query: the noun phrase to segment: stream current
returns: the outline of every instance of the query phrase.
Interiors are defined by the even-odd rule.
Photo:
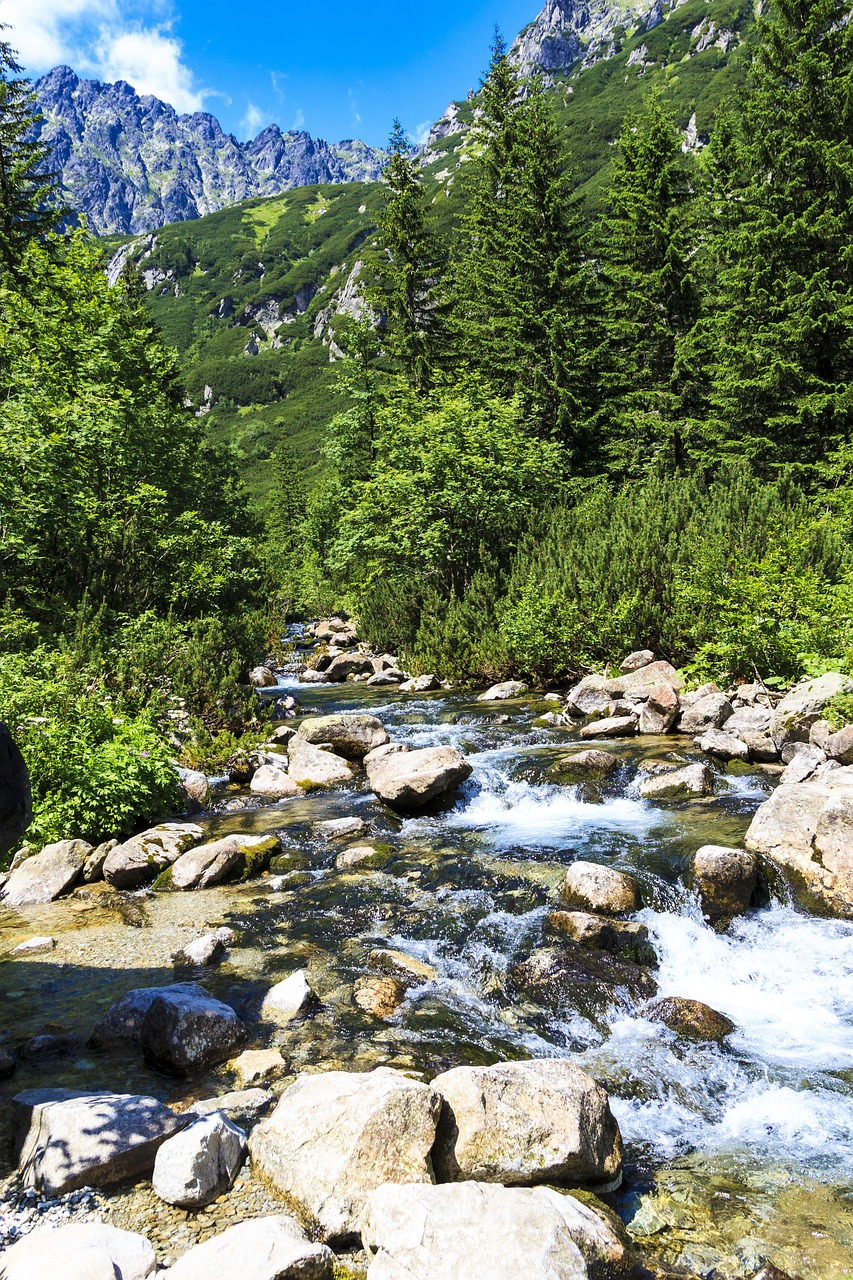
[[[706,925],[683,876],[691,856],[703,844],[739,845],[757,807],[777,782],[774,770],[734,766],[718,774],[713,798],[657,807],[639,796],[638,779],[652,762],[697,758],[683,738],[636,739],[604,744],[623,764],[604,784],[558,785],[545,779],[546,767],[577,743],[573,731],[536,722],[553,705],[530,699],[486,705],[459,694],[404,695],[350,684],[297,688],[303,714],[367,710],[411,748],[451,743],[466,754],[474,770],[450,809],[425,817],[397,820],[360,781],[355,787],[266,805],[235,791],[200,820],[211,836],[234,830],[280,831],[288,869],[275,892],[266,880],[182,895],[142,893],[118,909],[109,895],[78,894],[49,906],[0,913],[0,947],[5,955],[24,937],[50,932],[60,944],[52,955],[3,963],[0,1034],[8,1042],[57,1028],[84,1039],[101,1013],[130,987],[173,981],[170,954],[204,926],[228,923],[241,933],[225,964],[201,980],[250,1018],[269,983],[304,964],[321,1003],[313,1018],[272,1035],[295,1069],[367,1069],[380,1063],[434,1074],[453,1065],[537,1056],[569,1057],[606,1085],[626,1144],[626,1175],[621,1190],[608,1198],[644,1250],[702,1275],[749,1276],[768,1260],[796,1275],[824,1280],[853,1276],[853,924],[809,916],[775,896],[718,935]],[[652,972],[661,993],[699,999],[729,1016],[738,1028],[723,1046],[688,1043],[643,1016],[644,997],[629,986],[565,985],[549,990],[519,986],[516,966],[533,952],[560,945],[542,930],[567,865],[580,857],[630,872],[640,883],[645,907],[634,917],[647,925],[657,960]],[[50,1084],[138,1090],[183,1101],[188,1087],[157,1077],[140,1064],[81,1051],[75,1058],[19,1067],[13,1090]],[[373,948],[391,946],[430,963],[438,976],[412,992],[393,1018],[381,1023],[352,1004],[352,987]],[[370,823],[369,839],[393,847],[384,870],[337,871],[335,847],[312,832],[315,821],[356,814]],[[220,1075],[194,1085],[196,1096],[229,1088]]]

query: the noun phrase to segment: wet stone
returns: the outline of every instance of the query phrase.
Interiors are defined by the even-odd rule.
[[[699,1001],[678,997],[664,997],[650,1005],[646,1011],[646,1016],[652,1021],[662,1023],[678,1035],[690,1040],[720,1043],[737,1028],[728,1017]]]

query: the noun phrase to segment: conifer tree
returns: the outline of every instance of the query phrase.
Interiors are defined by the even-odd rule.
[[[602,421],[610,463],[617,471],[632,470],[658,456],[679,467],[685,460],[682,434],[684,371],[680,364],[681,345],[697,317],[697,298],[690,272],[691,244],[690,212],[693,201],[693,177],[682,154],[680,135],[659,97],[654,94],[643,110],[626,118],[621,131],[605,208],[595,234],[606,323],[608,366],[602,377],[604,397]]]
[[[40,118],[34,109],[35,96],[28,81],[20,76],[21,68],[9,43],[0,39],[0,266],[5,270],[15,272],[23,251],[30,240],[43,238],[63,217],[64,212],[56,201],[56,176],[45,172],[45,163],[50,153],[50,148],[32,138],[31,131]],[[7,28],[0,23],[0,31]]]
[[[710,302],[709,315],[697,328],[693,350],[710,372],[708,448],[746,455],[765,469],[790,462],[815,463],[849,434],[853,423],[853,37],[848,0],[774,0],[770,13],[759,21],[760,41],[748,89],[719,122],[712,147],[710,212],[716,224],[707,255]]]
[[[388,148],[388,159],[384,169],[384,208],[379,218],[381,255],[372,287],[368,291],[368,299],[385,318],[384,346],[394,365],[400,369],[409,385],[415,390],[426,389],[430,384],[434,365],[439,357],[441,338],[440,310],[437,295],[442,255],[439,241],[429,226],[426,199],[420,168],[411,151],[411,146],[399,120],[395,118]]]
[[[560,138],[539,85],[525,85],[507,55],[504,43],[496,34],[489,71],[482,85],[481,113],[474,130],[466,206],[462,215],[454,285],[454,328],[460,355],[504,394],[521,393],[541,433],[570,442],[579,454],[591,380],[592,339],[589,270],[581,252],[579,231],[565,175]]]

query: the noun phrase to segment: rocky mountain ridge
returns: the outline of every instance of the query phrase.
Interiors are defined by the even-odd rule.
[[[65,203],[85,216],[95,233],[141,233],[210,213],[250,197],[277,195],[295,187],[332,182],[369,181],[379,177],[384,152],[353,139],[331,144],[299,131],[284,131],[272,124],[246,144],[223,131],[216,117],[204,111],[180,116],[172,106],[150,95],[141,96],[125,81],[109,84],[79,78],[69,67],[56,67],[35,84],[36,105],[43,118],[37,128],[38,137],[53,146],[53,165],[60,174]]]

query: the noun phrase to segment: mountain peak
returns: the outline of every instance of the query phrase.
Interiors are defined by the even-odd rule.
[[[547,75],[553,72],[565,72],[582,59],[587,65],[613,52],[613,37],[619,28],[630,34],[643,27],[649,29],[662,20],[664,6],[662,0],[546,0],[545,5],[535,20],[519,34],[511,49],[511,56],[527,74],[541,70]],[[666,8],[675,8],[679,0],[667,0]]]

